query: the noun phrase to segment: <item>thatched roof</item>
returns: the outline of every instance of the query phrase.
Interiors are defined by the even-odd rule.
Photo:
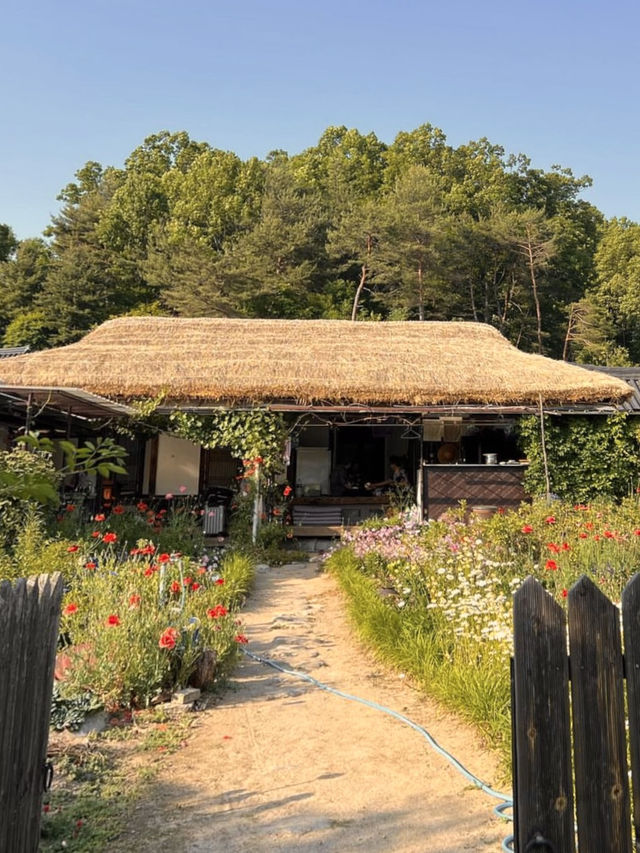
[[[490,325],[462,322],[359,322],[324,320],[257,320],[204,318],[124,317],[108,321],[72,345],[5,359],[0,366],[0,381],[3,386],[48,386],[78,388],[119,400],[156,396],[164,391],[171,401],[231,404],[282,402],[324,404],[401,405],[415,406],[470,404],[516,405],[537,403],[541,394],[546,404],[614,402],[628,397],[629,389],[624,381],[516,349]]]

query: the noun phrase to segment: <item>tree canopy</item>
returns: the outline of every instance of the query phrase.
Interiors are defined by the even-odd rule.
[[[391,144],[347,126],[328,127],[316,145],[293,155],[281,150],[247,160],[189,137],[188,133],[163,131],[149,136],[117,167],[88,161],[58,196],[63,205],[42,238],[17,241],[9,225],[0,225],[0,333],[5,344],[27,343],[35,348],[71,342],[105,319],[127,313],[217,316],[383,319],[467,319],[491,323],[521,348],[576,360],[618,364],[640,361],[640,225],[621,219],[607,222],[598,210],[579,196],[591,181],[557,165],[546,171],[535,168],[524,154],[508,155],[502,147],[484,138],[453,148],[442,130],[425,124],[411,131],[400,131]]]

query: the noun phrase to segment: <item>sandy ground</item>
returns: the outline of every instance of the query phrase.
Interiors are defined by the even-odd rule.
[[[198,716],[201,724],[187,746],[173,757],[131,817],[128,831],[111,850],[168,853],[331,851],[337,853],[365,850],[371,853],[458,853],[462,851],[498,851],[508,827],[493,815],[494,800],[470,785],[412,729],[377,711],[337,697],[249,659],[242,660],[221,703]],[[393,708],[427,728],[438,742],[487,782],[495,778],[497,761],[483,749],[475,733],[414,691],[399,675],[385,672],[357,642],[348,623],[335,581],[314,562],[261,570],[243,616],[252,651],[308,673],[334,687]]]

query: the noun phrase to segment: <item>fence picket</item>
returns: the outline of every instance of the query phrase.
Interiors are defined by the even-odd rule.
[[[622,605],[624,636],[624,650],[626,670],[631,767],[633,784],[633,813],[635,848],[640,851],[640,574],[636,574],[625,587],[622,597]]]
[[[583,576],[569,591],[569,631],[571,666],[571,685],[575,764],[578,835],[580,853],[602,853],[609,851],[620,853],[631,853],[629,786],[626,757],[623,672],[618,610],[587,577]]]
[[[0,583],[0,850],[32,853],[38,849],[43,787],[43,769],[46,755],[53,675],[60,606],[63,590],[62,576],[56,575],[16,581],[14,586],[6,582]]]
[[[514,778],[516,850],[524,851],[537,832],[553,844],[556,850],[571,853],[575,850],[572,788],[565,616],[562,609],[536,580],[529,577],[514,595],[514,660],[515,734],[515,752],[517,756]]]

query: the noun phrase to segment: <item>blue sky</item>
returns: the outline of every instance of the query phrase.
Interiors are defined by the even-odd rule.
[[[640,112],[638,108],[640,7],[636,0],[486,0],[482,3],[465,0],[325,0],[184,0],[180,2],[129,0],[8,0],[3,9],[0,42],[3,129],[0,135],[0,221],[12,226],[20,238],[39,235],[57,209],[56,195],[88,159],[117,167],[146,136],[161,130],[186,130],[191,137],[248,157],[281,148],[294,153],[314,144],[327,126],[344,124],[391,143],[396,133],[428,122],[443,130],[452,146],[485,136],[511,153],[525,153],[539,169],[557,163],[594,178],[594,187],[584,194],[608,216],[626,216],[640,222]]]

